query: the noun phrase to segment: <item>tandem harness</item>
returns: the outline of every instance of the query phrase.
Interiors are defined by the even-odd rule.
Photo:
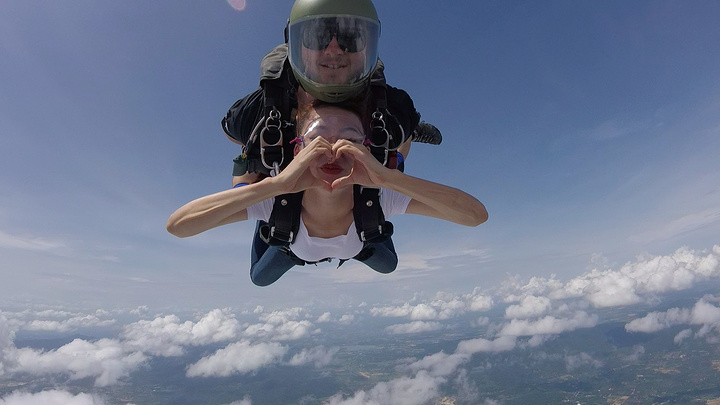
[[[289,143],[296,137],[294,124],[297,101],[297,89],[299,85],[295,79],[287,60],[287,44],[281,44],[264,57],[261,66],[260,88],[235,103],[222,120],[221,125],[227,136],[243,145],[243,156],[248,165],[247,172],[252,173],[257,172],[272,176],[277,174],[289,164],[293,157],[294,144]],[[419,116],[410,97],[402,90],[386,86],[383,63],[379,59],[368,86],[371,119],[368,139],[372,154],[383,164],[389,167],[393,167],[397,149],[406,141],[419,122]]]
[[[271,51],[262,61],[260,88],[234,104],[222,120],[222,127],[226,134],[243,145],[243,156],[247,163],[247,172],[275,176],[289,164],[293,157],[294,146],[291,142],[295,137],[295,112],[298,84],[292,74],[287,57],[287,44],[282,44]],[[408,138],[419,122],[419,115],[415,110],[412,100],[404,91],[386,86],[382,63],[379,59],[368,88],[371,114],[368,142],[372,155],[385,166],[395,168],[397,164],[397,150]],[[385,219],[379,200],[379,189],[355,185],[353,213],[358,236],[365,246],[355,258],[362,261],[373,255],[369,244],[386,241],[393,233],[393,224]],[[303,193],[277,195],[268,224],[260,227],[260,236],[268,245],[285,246],[284,251],[298,264],[309,263],[298,258],[288,248],[295,240],[299,228]],[[388,89],[393,92],[389,101]]]

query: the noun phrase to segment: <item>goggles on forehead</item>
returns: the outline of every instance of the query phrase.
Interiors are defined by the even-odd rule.
[[[360,52],[364,50],[366,45],[367,30],[365,26],[366,22],[355,18],[341,17],[327,17],[325,18],[320,18],[306,22],[302,32],[302,41],[303,47],[311,50],[320,51],[325,50],[329,45],[333,38],[337,39],[338,46],[343,50],[350,53]]]

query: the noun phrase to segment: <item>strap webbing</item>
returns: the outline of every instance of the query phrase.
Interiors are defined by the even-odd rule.
[[[353,213],[355,222],[356,230],[361,241],[365,243],[375,242],[375,243],[384,241],[391,236],[393,232],[393,228],[391,223],[385,219],[379,199],[379,189],[375,188],[366,188],[355,184],[354,189],[354,206]]]
[[[270,245],[279,246],[293,244],[299,229],[301,213],[303,192],[298,193],[287,194],[276,196],[271,216],[267,225],[260,228],[260,235],[263,240]]]

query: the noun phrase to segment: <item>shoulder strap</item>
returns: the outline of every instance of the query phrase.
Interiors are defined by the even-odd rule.
[[[260,86],[257,90],[234,104],[222,120],[222,128],[228,136],[244,145],[243,153],[248,165],[247,170],[252,173],[258,172],[270,175],[273,170],[278,171],[287,166],[292,158],[293,145],[288,142],[294,138],[293,111],[297,104],[296,97],[297,84],[287,61],[287,44],[281,44],[271,51],[262,59]]]
[[[393,226],[391,222],[386,221],[379,200],[379,189],[375,188],[366,188],[359,185],[354,185],[354,204],[353,213],[355,222],[356,230],[361,241],[365,243],[375,243],[384,241],[393,234]]]
[[[270,219],[267,224],[260,228],[260,235],[263,240],[270,245],[275,246],[286,246],[294,243],[299,229],[301,213],[303,192],[280,195],[276,197]]]
[[[388,90],[396,90],[386,85],[383,63],[379,58],[371,78],[369,87],[371,107],[371,114],[370,131],[368,135],[371,153],[382,164],[391,168],[395,168],[395,158],[397,149],[409,138],[411,131],[406,129],[392,111],[403,113],[402,109],[410,108],[415,114],[414,105],[400,105],[395,102],[396,98],[388,99]],[[411,124],[406,126],[410,129]]]

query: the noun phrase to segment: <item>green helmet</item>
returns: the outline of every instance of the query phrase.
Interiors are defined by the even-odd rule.
[[[291,11],[288,27],[288,56],[295,77],[305,90],[314,97],[327,102],[339,102],[353,97],[365,88],[377,62],[380,25],[375,8],[370,0],[296,0]]]

